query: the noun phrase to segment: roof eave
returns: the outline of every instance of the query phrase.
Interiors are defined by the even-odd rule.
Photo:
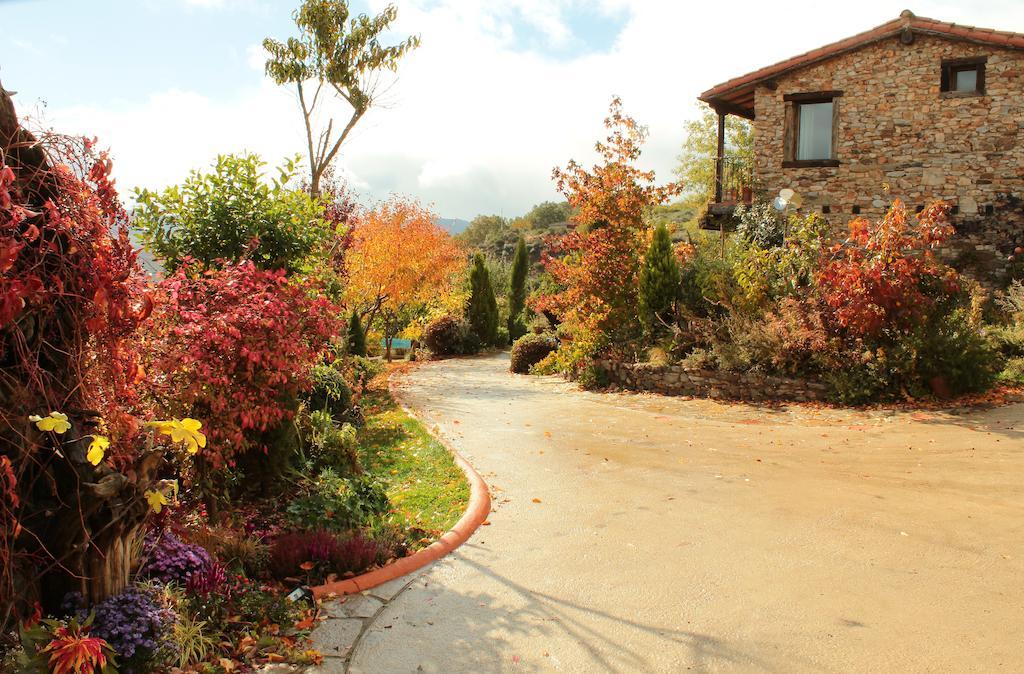
[[[733,113],[753,119],[754,110],[744,105],[736,105],[739,98],[748,98],[755,88],[763,83],[826,60],[838,57],[899,35],[906,31],[917,34],[1014,50],[1024,50],[1024,34],[1020,34],[961,26],[916,16],[909,12],[905,12],[899,18],[858,34],[752,72],[717,85],[701,94],[698,98],[714,107],[733,106],[743,111]]]

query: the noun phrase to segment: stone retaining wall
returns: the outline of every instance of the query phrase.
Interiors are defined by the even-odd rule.
[[[821,401],[826,399],[827,387],[817,382],[768,376],[756,373],[740,373],[710,370],[688,369],[681,365],[657,366],[645,363],[633,364],[607,360],[597,360],[594,365],[605,373],[611,383],[633,390],[655,392],[667,395],[681,395],[756,402],[763,401]]]

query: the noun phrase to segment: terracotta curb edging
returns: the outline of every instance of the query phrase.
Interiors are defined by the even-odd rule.
[[[422,550],[375,570],[347,579],[311,588],[317,599],[330,594],[339,595],[356,594],[409,574],[445,556],[466,542],[488,517],[490,513],[491,501],[488,487],[477,471],[447,442],[440,438],[435,437],[451,454],[455,462],[464,473],[470,485],[470,497],[466,510],[456,524],[436,541]],[[393,396],[407,414],[419,420],[399,399],[392,390]]]

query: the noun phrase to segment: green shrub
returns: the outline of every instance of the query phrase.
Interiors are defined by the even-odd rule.
[[[361,392],[365,393],[371,380],[384,372],[385,366],[380,362],[366,357],[354,356],[348,361],[348,371],[350,374],[350,381],[359,386]],[[361,417],[355,421],[361,423]]]
[[[291,626],[301,618],[303,605],[298,602],[291,602],[279,592],[265,592],[257,588],[253,588],[243,592],[238,601],[238,615],[242,620],[259,624],[275,624],[283,626]]]
[[[711,370],[715,368],[716,362],[714,358],[710,352],[703,348],[694,348],[679,363],[687,369],[704,370]]]
[[[580,370],[576,378],[577,383],[583,388],[589,390],[601,389],[607,387],[610,383],[606,372],[592,364],[590,364]]]
[[[301,495],[291,501],[286,508],[287,518],[297,528],[310,530],[321,529],[344,531],[362,526],[375,516],[389,512],[390,504],[384,485],[378,479],[365,475],[346,478],[340,477],[334,470],[323,470],[317,478],[302,485]]]
[[[529,270],[529,260],[524,238],[520,236],[517,243],[512,268],[508,301],[507,339],[506,343],[512,343],[527,332],[524,321],[526,294],[526,282]]]
[[[351,423],[340,423],[325,410],[317,410],[309,414],[308,422],[309,436],[309,453],[306,458],[308,467],[326,466],[350,474],[358,474],[362,472],[357,451],[357,430]]]
[[[511,361],[510,368],[513,373],[522,374],[528,373],[533,366],[541,361],[558,348],[558,341],[550,336],[530,334],[522,337],[513,344],[511,351]]]
[[[263,269],[285,269],[297,272],[307,267],[311,258],[322,253],[323,243],[331,236],[332,226],[326,222],[324,207],[304,190],[290,187],[299,172],[296,160],[288,160],[272,181],[265,180],[265,163],[256,155],[219,155],[212,172],[193,171],[182,185],[168,188],[160,194],[146,190],[136,191],[135,231],[147,249],[160,259],[169,272],[174,272],[185,258],[193,258],[209,267],[220,261],[235,262],[245,257]]]
[[[693,255],[681,269],[680,309],[682,314],[689,317],[705,317],[720,316],[726,313],[738,291],[731,260],[723,257],[718,243],[707,238],[702,238],[697,244]]]
[[[1024,323],[1014,323],[1009,325],[994,326],[990,330],[993,346],[1004,356],[1008,358],[1015,358],[1024,357]]]
[[[979,328],[969,320],[965,308],[956,308],[946,313],[937,315],[913,332],[889,335],[886,344],[865,345],[858,341],[834,357],[832,367],[825,372],[823,378],[830,386],[833,397],[839,402],[857,404],[908,397],[914,398],[931,396],[934,392],[932,379],[939,380],[955,395],[983,390],[995,382],[1001,360]]]
[[[1014,280],[996,300],[996,304],[1015,322],[1019,322],[1024,321],[1024,283],[1020,280]]]
[[[269,550],[268,546],[254,537],[239,534],[225,537],[215,549],[215,553],[228,569],[244,574],[249,578],[261,578],[268,562]]]
[[[497,345],[497,337],[499,318],[497,304],[484,258],[481,254],[477,253],[474,258],[470,274],[470,296],[466,314],[470,329],[470,333],[474,335],[482,346],[490,346]]]
[[[461,353],[465,355],[473,355],[479,353],[485,346],[485,345],[477,334],[471,330],[468,330],[464,333],[461,345]]]
[[[818,267],[829,229],[828,223],[819,216],[812,214],[805,217],[790,216],[785,245],[764,246],[751,242],[746,242],[736,248],[730,260],[738,292],[734,297],[734,302],[743,310],[754,313],[775,302],[788,297],[804,297],[814,284],[814,275]]]
[[[366,357],[367,353],[366,334],[361,324],[361,320],[357,310],[353,309],[348,326],[348,353],[354,356]]]
[[[327,411],[332,418],[340,422],[350,419],[352,408],[352,394],[343,374],[333,367],[326,365],[317,365],[311,372],[312,387],[306,397],[307,406],[313,411]]]
[[[1008,360],[997,378],[1000,383],[1012,386],[1024,386],[1024,357],[1016,357]]]
[[[426,325],[423,332],[423,342],[433,355],[439,357],[458,355],[464,352],[467,331],[464,322],[455,316],[446,315],[435,319]]]
[[[735,214],[739,221],[737,228],[737,233],[739,237],[745,244],[763,249],[782,246],[785,233],[783,218],[770,202],[759,202],[747,207],[741,206],[737,208]]]
[[[679,266],[674,253],[668,231],[664,224],[660,224],[655,230],[648,250],[641,265],[638,282],[639,306],[639,315],[645,331],[649,334],[661,332],[670,324],[674,317],[675,305],[680,294],[681,276]]]
[[[934,317],[918,334],[919,345],[916,371],[923,380],[928,381],[933,378],[945,379],[954,394],[982,391],[992,385],[1002,364],[999,356],[977,326],[969,318],[965,308],[957,308],[947,314]]]

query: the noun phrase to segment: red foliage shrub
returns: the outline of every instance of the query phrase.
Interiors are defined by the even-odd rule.
[[[338,541],[334,534],[324,531],[298,532],[285,534],[278,537],[271,546],[268,567],[273,576],[277,578],[293,577],[302,573],[301,565],[306,562],[326,562],[337,549]]]
[[[830,338],[823,324],[818,301],[785,297],[772,311],[765,314],[754,331],[753,338],[766,363],[770,363],[772,371],[793,375],[814,371],[815,363],[823,361],[829,354]]]
[[[337,308],[306,282],[287,278],[284,271],[262,271],[245,261],[205,272],[188,263],[160,284],[153,350],[153,368],[160,398],[168,403],[170,413],[204,420],[210,442],[205,457],[215,469],[231,463],[238,454],[259,444],[254,437],[293,417],[296,396],[309,388],[309,370],[321,360],[335,336],[343,333],[344,323]]]
[[[303,564],[311,562],[322,571],[338,573],[360,573],[380,560],[382,549],[380,545],[357,532],[345,539],[327,531],[311,531],[286,534],[277,538],[271,548],[269,567],[272,574],[279,579],[304,575]]]
[[[352,572],[357,574],[378,562],[381,555],[381,546],[376,542],[357,533],[341,542],[335,554],[331,559],[331,567],[333,571],[340,573]]]
[[[918,324],[933,304],[936,295],[957,293],[960,289],[957,272],[935,260],[930,250],[949,238],[954,233],[946,218],[949,206],[940,202],[927,207],[919,216],[916,223],[908,226],[906,208],[897,200],[883,219],[874,225],[861,217],[850,223],[850,235],[845,243],[832,249],[830,259],[824,261],[817,275],[817,284],[828,310],[827,315],[837,328],[854,337],[871,337],[887,330],[906,330]]]

